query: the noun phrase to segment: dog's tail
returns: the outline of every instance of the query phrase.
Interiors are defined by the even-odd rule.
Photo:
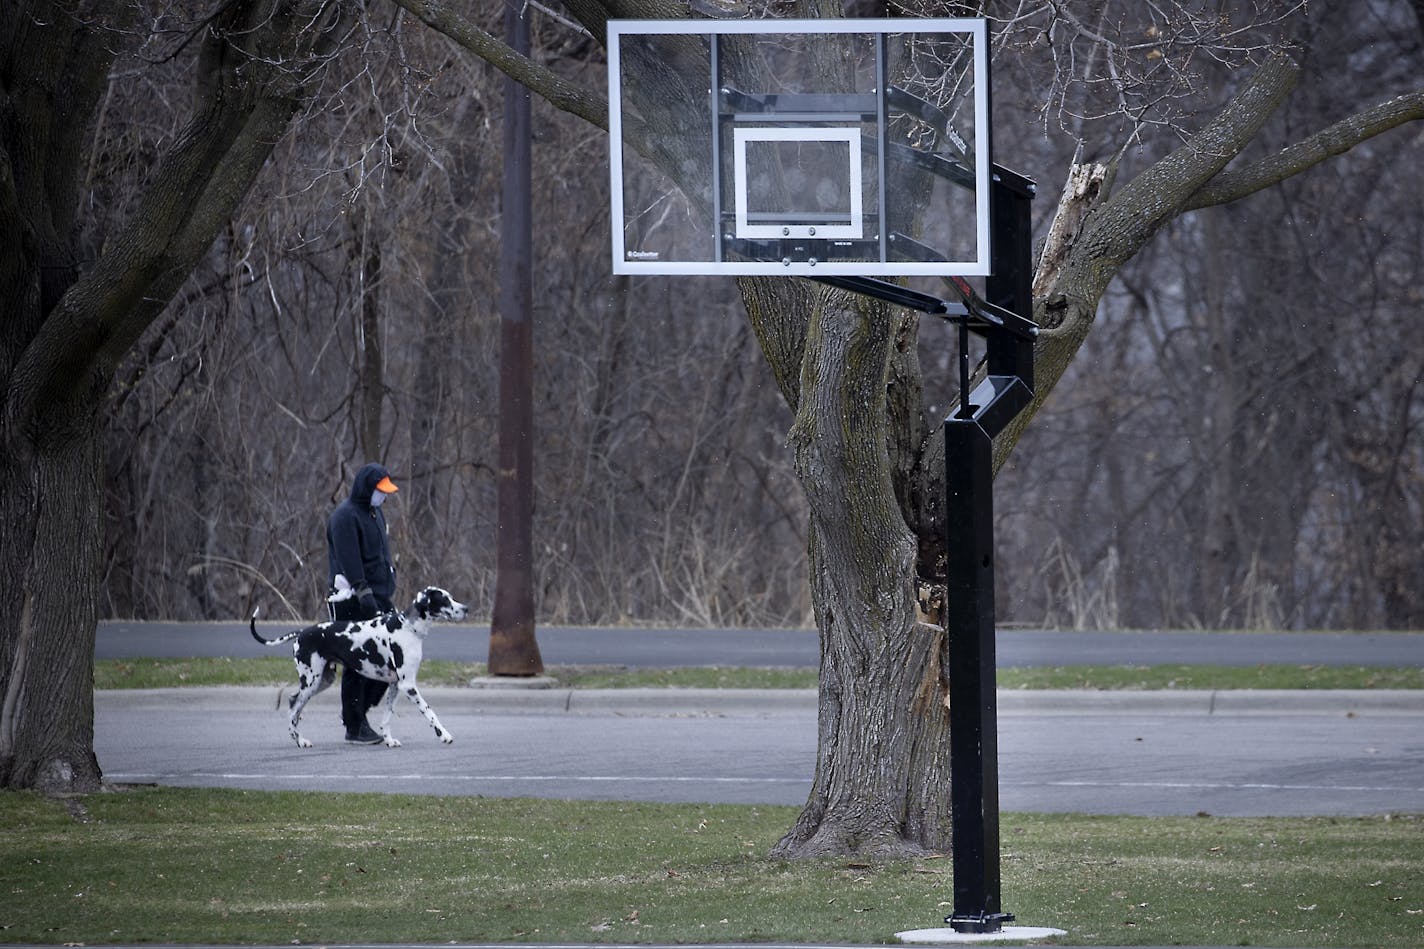
[[[254,639],[264,645],[272,646],[281,644],[289,641],[295,638],[300,634],[301,630],[291,632],[275,639],[268,640],[259,635],[255,626],[255,621],[260,608],[255,609],[250,620],[250,631]]]

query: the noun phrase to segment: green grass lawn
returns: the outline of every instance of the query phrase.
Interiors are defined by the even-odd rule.
[[[949,861],[780,863],[764,856],[795,817],[791,808],[540,801],[143,788],[58,801],[17,793],[0,793],[0,943],[271,942],[887,942],[897,930],[940,926],[953,898]],[[1001,819],[1004,906],[1023,924],[1067,929],[1066,945],[1205,945],[1410,947],[1424,945],[1424,818],[1319,819],[1139,818],[1006,814]],[[1156,666],[1007,669],[998,673],[1001,687],[1026,689],[1424,688],[1424,670],[1301,666]],[[97,688],[290,683],[290,659],[127,660],[96,662]],[[812,669],[670,669],[556,667],[549,671],[568,687],[814,688]],[[422,665],[422,682],[457,686],[484,672],[483,666],[437,661]]]
[[[524,942],[887,942],[897,930],[940,926],[953,896],[948,860],[780,862],[764,856],[796,813],[785,807],[673,805],[141,788],[60,800],[15,792],[0,793],[0,943],[271,943],[495,941]],[[1022,923],[1066,929],[1061,945],[1424,946],[1424,818],[1332,819],[1118,818],[1005,814],[1003,820],[1003,903]]]
[[[1424,689],[1424,667],[1315,666],[1310,665],[1264,664],[1247,667],[1204,665],[1104,666],[1072,666],[1002,669],[997,676],[1000,687],[1015,689],[1097,689],[1102,690],[1147,689],[1225,690],[1234,689]]]
[[[1400,667],[1265,665],[1249,667],[1163,665],[1159,666],[1075,666],[999,669],[998,685],[1013,689],[1424,689],[1424,667]],[[95,663],[96,689],[226,685],[277,685],[291,682],[295,674],[290,658],[275,656],[250,659],[213,658],[170,660],[147,659],[105,660]],[[670,687],[699,688],[816,688],[816,670],[808,668],[711,668],[631,669],[624,667],[555,666],[548,671],[564,685],[575,688]],[[420,682],[431,685],[462,685],[485,672],[484,665],[432,660],[421,664]]]

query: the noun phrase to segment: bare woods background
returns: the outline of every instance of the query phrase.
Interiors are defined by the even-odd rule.
[[[388,510],[406,596],[425,581],[445,584],[487,616],[493,593],[501,76],[428,30],[408,29],[395,9],[362,33],[383,55],[352,49],[354,80],[320,103],[278,150],[242,214],[126,363],[112,394],[104,615],[149,618],[230,618],[285,597],[297,615],[315,616],[325,583],[324,520],[362,462],[383,460],[403,489]],[[1075,369],[1031,427],[996,486],[1001,620],[1083,627],[1424,627],[1424,343],[1420,342],[1424,195],[1418,130],[1376,141],[1240,204],[1187,216],[1125,268]],[[614,279],[608,274],[606,135],[535,101],[535,554],[542,623],[808,624],[803,504],[784,442],[790,416],[767,372],[729,279]],[[1319,19],[1321,34],[1277,138],[1326,124],[1342,110],[1331,89],[1419,75],[1421,30],[1404,4],[1360,4]],[[93,194],[91,215],[125,216],[178,112],[141,105],[187,95],[183,72],[118,65],[103,116],[140,116],[134,123],[102,120],[92,163],[115,188]],[[1073,154],[1072,137],[1011,76],[998,77],[996,156],[1041,182],[1040,234]],[[565,22],[534,10],[536,56],[581,83],[603,86],[601,49]],[[954,355],[951,335],[925,327],[922,359],[946,409]],[[499,5],[481,23],[498,35]]]

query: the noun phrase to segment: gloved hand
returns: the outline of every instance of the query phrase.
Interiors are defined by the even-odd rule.
[[[362,587],[357,594],[357,598],[363,613],[367,618],[373,618],[378,615],[379,611],[376,599],[370,589],[366,587]]]

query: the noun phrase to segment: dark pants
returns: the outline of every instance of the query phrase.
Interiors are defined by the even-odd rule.
[[[341,680],[341,710],[342,721],[348,733],[354,733],[359,730],[367,712],[382,700],[388,687],[388,683],[367,678],[348,668],[344,668]],[[362,610],[358,601],[353,598],[330,606],[332,620],[357,621],[373,618],[374,614],[368,614]],[[378,608],[383,611],[393,609],[393,604],[389,601],[378,598]]]

